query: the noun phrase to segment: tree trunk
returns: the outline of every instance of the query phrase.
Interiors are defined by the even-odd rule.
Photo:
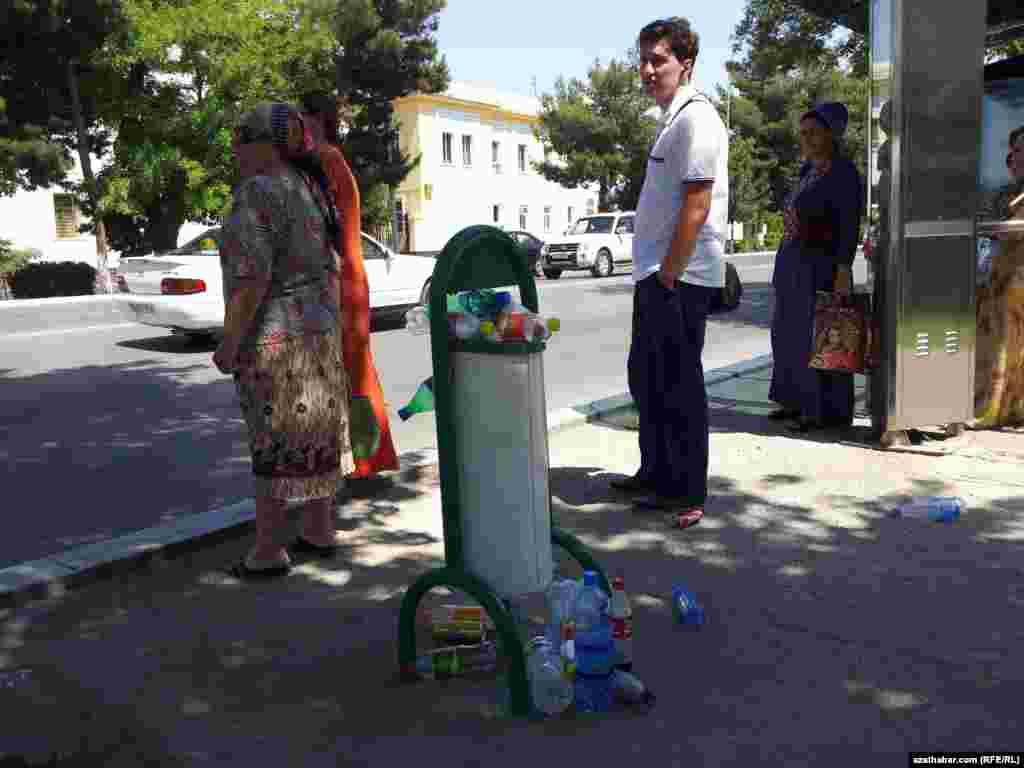
[[[145,232],[145,241],[151,245],[154,251],[158,253],[176,248],[178,235],[184,222],[186,209],[185,198],[187,190],[187,176],[180,167],[175,174],[173,181],[157,203],[146,211],[148,219]]]
[[[105,292],[112,293],[112,286],[107,263],[107,242],[105,226],[99,211],[99,199],[96,181],[91,165],[90,148],[90,141],[86,130],[80,95],[76,60],[70,58],[66,63],[67,82],[72,104],[72,117],[77,139],[77,147],[87,195],[95,217],[95,231],[97,262],[97,277]]]

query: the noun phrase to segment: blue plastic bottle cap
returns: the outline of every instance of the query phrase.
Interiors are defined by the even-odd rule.
[[[596,586],[598,582],[598,575],[596,571],[588,570],[583,572],[583,582],[585,586]]]

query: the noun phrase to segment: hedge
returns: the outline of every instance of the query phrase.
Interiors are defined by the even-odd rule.
[[[26,265],[9,275],[7,279],[12,293],[15,299],[42,298],[65,296],[93,295],[96,278],[96,269],[86,263],[65,261],[57,263],[34,263]]]

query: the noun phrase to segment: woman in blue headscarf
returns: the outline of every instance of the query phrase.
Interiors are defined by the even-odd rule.
[[[774,368],[769,397],[781,407],[770,418],[796,420],[794,431],[805,432],[826,427],[849,426],[853,419],[854,389],[853,374],[813,369],[808,366],[811,355],[816,293],[825,290],[848,296],[852,290],[852,263],[857,249],[860,221],[863,211],[863,182],[853,163],[842,154],[840,142],[848,124],[848,110],[839,102],[824,102],[803,115],[800,122],[800,143],[804,161],[798,183],[788,199],[784,215],[785,234],[775,259],[773,278],[775,301],[771,332]]]

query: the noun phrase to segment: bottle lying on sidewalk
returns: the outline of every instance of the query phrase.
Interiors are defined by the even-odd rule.
[[[400,417],[404,422],[416,414],[433,411],[435,406],[432,376],[420,384],[416,392],[408,404],[397,411]]]
[[[949,497],[933,496],[931,497],[916,497],[909,502],[902,505],[893,513],[893,517],[898,517],[949,523],[959,519],[966,506],[964,500],[958,497]]]
[[[451,646],[435,649],[418,657],[415,664],[415,671],[423,678],[441,680],[472,674],[494,673],[497,669],[498,663],[497,645],[489,641],[476,645],[467,645]]]

